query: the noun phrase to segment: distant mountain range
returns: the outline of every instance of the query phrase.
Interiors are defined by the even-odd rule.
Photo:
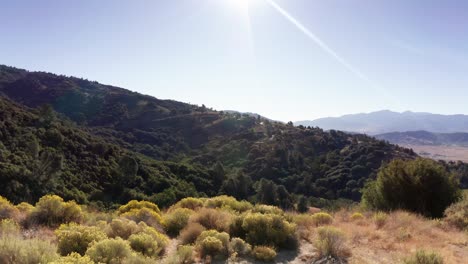
[[[379,139],[388,141],[394,144],[405,145],[426,145],[437,146],[441,145],[452,146],[463,146],[468,147],[468,133],[433,133],[426,131],[410,131],[408,132],[394,132],[376,135],[375,137]]]
[[[295,122],[295,125],[299,125],[315,127],[320,127],[326,130],[337,130],[375,135],[393,132],[420,131],[424,130],[434,133],[445,133],[468,132],[468,115],[444,115],[428,113],[412,112],[409,111],[400,113],[387,110],[382,111],[347,115],[339,117],[332,117],[322,118],[311,121],[301,121]]]

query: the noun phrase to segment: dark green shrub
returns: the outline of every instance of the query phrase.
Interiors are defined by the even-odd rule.
[[[460,192],[457,181],[453,175],[449,174],[445,168],[434,161],[420,158],[412,161],[395,160],[382,167],[378,173],[377,180],[372,182],[367,185],[363,192],[363,203],[370,208],[380,210],[391,210],[402,209],[407,210],[431,217],[441,217],[444,211],[449,205],[458,200],[460,196]]]

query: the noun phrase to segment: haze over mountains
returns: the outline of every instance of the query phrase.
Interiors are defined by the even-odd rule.
[[[317,126],[327,130],[333,129],[336,130],[360,133],[372,135],[394,132],[421,131],[421,130],[436,133],[445,133],[468,132],[468,115],[444,115],[427,113],[413,112],[408,111],[401,113],[386,110],[376,112],[355,114],[346,115],[339,117],[332,117],[322,118],[311,121],[301,121],[295,122],[295,125],[309,126],[313,127]]]

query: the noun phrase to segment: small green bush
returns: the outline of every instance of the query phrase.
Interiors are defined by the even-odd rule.
[[[132,251],[130,246],[128,242],[123,240],[120,238],[116,238],[114,239],[105,239],[95,243],[87,250],[86,255],[90,257],[95,263],[103,263],[107,264],[122,263],[126,259],[132,256]]]
[[[319,227],[317,230],[318,237],[314,244],[319,254],[319,257],[327,257],[331,256],[332,257],[342,259],[340,258],[345,258],[349,256],[349,251],[345,244],[346,241],[344,233],[340,230],[336,228],[329,226],[324,227]]]
[[[82,219],[82,208],[73,201],[66,202],[60,197],[56,195],[46,195],[41,198],[36,204],[34,209],[31,213],[28,218],[28,223],[44,225],[51,227],[55,227],[61,225],[59,224],[74,222],[80,222]]]
[[[378,212],[373,215],[373,220],[375,224],[378,229],[382,228],[386,223],[388,218],[388,215],[386,213],[382,212]]]
[[[194,212],[195,211],[185,208],[177,208],[173,210],[164,215],[163,214],[162,222],[165,229],[168,234],[172,236],[177,236],[180,232],[181,230],[187,226],[190,217]]]
[[[153,257],[159,256],[164,253],[165,249],[169,243],[169,239],[164,235],[160,233],[155,229],[151,227],[147,226],[142,228],[142,232],[135,234],[131,235],[128,240],[132,249],[136,251],[141,253],[146,256]]]
[[[0,263],[5,264],[26,264],[49,263],[53,261],[59,257],[56,253],[57,249],[53,244],[48,241],[39,239],[23,239],[18,236],[2,236],[0,239]]]
[[[235,199],[236,198],[229,196],[223,195],[221,196],[213,197],[206,200],[204,204],[205,207],[212,208],[218,208],[230,210],[240,212],[244,212],[249,210],[253,208],[252,204],[246,201],[239,201]]]
[[[255,213],[249,213],[245,215],[243,222],[242,227],[246,235],[246,241],[253,245],[272,245],[279,248],[291,248],[297,246],[297,239],[295,235],[296,228],[295,224],[286,221],[282,216],[278,215]]]
[[[329,225],[330,224],[333,222],[333,218],[330,214],[322,212],[320,212],[312,215],[311,218],[315,226]]]
[[[155,212],[156,214],[160,215],[161,213],[159,208],[156,204],[146,201],[139,201],[133,200],[124,205],[120,206],[117,210],[119,214],[123,214],[131,211],[135,209],[141,209],[145,208]]]
[[[207,229],[198,223],[190,223],[180,232],[179,236],[179,240],[180,240],[182,244],[191,244],[195,242],[198,237],[202,232],[206,230]]]
[[[409,258],[404,261],[405,264],[443,264],[444,262],[442,257],[436,253],[434,252],[427,252],[423,250],[418,250],[413,256]]]
[[[205,238],[199,242],[197,244],[200,249],[200,252],[202,256],[206,256],[208,255],[213,256],[224,253],[223,252],[223,245],[222,241],[215,237],[210,236]]]
[[[244,257],[249,255],[251,253],[252,249],[251,245],[246,242],[240,238],[232,238],[229,244],[229,253],[232,254],[236,254],[236,256],[240,256]]]
[[[204,201],[198,198],[188,197],[181,200],[172,206],[172,208],[184,208],[192,210],[196,210],[204,206]]]
[[[468,230],[468,195],[465,195],[465,198],[458,202],[453,204],[445,210],[444,214],[445,216],[445,221],[451,225],[456,227],[462,230]]]
[[[227,256],[229,248],[229,234],[225,232],[219,232],[215,230],[207,230],[202,232],[199,236],[196,241],[196,245],[200,248],[201,248],[202,254],[207,252],[209,256],[210,255],[214,252],[209,253],[210,246],[212,246],[211,250],[212,249],[215,249],[217,244],[216,240],[220,241],[221,243],[221,249],[215,253]],[[212,239],[205,241],[208,237],[214,238],[217,240]]]
[[[71,254],[67,256],[63,256],[59,258],[59,259],[52,262],[49,264],[94,264],[94,263],[89,256],[81,256],[80,254],[76,253],[71,253]]]
[[[136,222],[137,223],[143,222],[150,226],[158,228],[161,227],[161,222],[162,220],[160,215],[153,210],[151,209],[145,208],[141,208],[139,209],[131,209],[131,210],[121,214],[120,216]]]
[[[350,218],[351,218],[352,221],[359,221],[364,219],[365,218],[363,214],[361,213],[355,212],[357,213],[353,213]]]
[[[284,211],[278,207],[274,206],[261,204],[258,204],[254,206],[252,210],[253,213],[269,214],[276,215],[283,215],[284,213]]]
[[[20,212],[24,214],[29,214],[33,211],[34,207],[34,206],[30,204],[25,202],[21,202],[20,204],[16,205],[16,207],[19,211]]]
[[[160,250],[157,241],[153,240],[153,238],[151,235],[143,233],[137,233],[139,234],[134,234],[130,236],[128,240],[132,249],[143,254],[143,255],[152,257],[160,255],[159,254]]]
[[[5,198],[1,196],[0,197],[0,220],[5,219],[12,218],[16,218],[19,212],[19,210],[9,201]]]
[[[141,227],[134,221],[124,218],[117,218],[112,220],[109,224],[106,229],[107,235],[112,238],[120,237],[121,238],[126,240],[127,239],[133,234],[137,233],[141,231]]]
[[[258,246],[254,248],[252,252],[252,256],[257,260],[265,262],[272,262],[276,258],[277,254],[275,250],[273,248],[265,246]]]
[[[62,256],[66,256],[74,252],[84,255],[90,244],[97,241],[100,241],[107,238],[106,234],[101,230],[97,227],[92,227],[79,225],[74,223],[68,224],[63,224],[54,232],[57,236],[58,240],[58,251]]]

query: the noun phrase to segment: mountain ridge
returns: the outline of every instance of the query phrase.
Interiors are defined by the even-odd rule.
[[[374,135],[393,132],[400,132],[424,130],[436,133],[445,133],[468,132],[468,115],[459,114],[451,115],[434,114],[425,112],[414,112],[410,111],[400,112],[396,112],[388,110],[375,111],[375,112],[354,114],[345,115],[338,117],[327,117],[309,121],[301,121],[295,122],[295,125],[312,126],[317,126],[327,130],[331,129],[345,131],[369,134]]]

